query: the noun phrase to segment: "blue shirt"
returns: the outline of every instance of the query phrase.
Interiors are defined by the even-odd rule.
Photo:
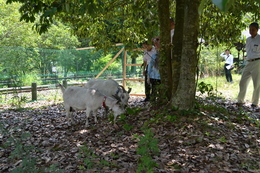
[[[154,79],[159,79],[160,81],[160,78],[159,69],[157,69],[154,67],[155,61],[156,57],[157,59],[158,54],[156,53],[154,53],[151,58],[151,60],[148,66],[148,77]]]

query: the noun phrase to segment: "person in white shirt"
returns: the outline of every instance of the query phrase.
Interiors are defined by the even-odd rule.
[[[147,75],[147,83],[150,83],[151,85],[151,101],[156,101],[156,99],[158,96],[159,92],[158,87],[161,83],[161,79],[159,71],[159,56],[160,40],[159,38],[155,38],[153,41],[156,51],[157,52],[152,55],[150,62],[148,66]]]
[[[219,55],[225,59],[225,62],[224,69],[225,73],[227,82],[233,83],[231,71],[232,70],[233,60],[234,58],[232,54],[231,54],[229,49],[226,49],[225,52],[224,52]]]
[[[156,51],[155,47],[150,44],[149,45],[147,41],[144,41],[142,45],[145,50],[144,49],[143,62],[143,76],[145,76],[145,93],[146,97],[143,101],[145,102],[150,100],[151,88],[150,84],[147,81],[147,74],[148,66],[151,60],[152,55],[155,53],[156,53]]]
[[[246,93],[249,82],[252,77],[254,89],[253,91],[251,108],[257,108],[259,100],[260,90],[260,36],[258,33],[259,28],[259,24],[255,22],[249,25],[249,32],[251,36],[246,39],[246,41],[247,63],[244,68],[239,85],[239,90],[237,106],[241,106],[244,104],[245,98]]]

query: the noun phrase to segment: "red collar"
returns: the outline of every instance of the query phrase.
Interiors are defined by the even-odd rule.
[[[105,103],[107,97],[105,95],[102,103],[103,108],[104,107],[107,107]]]

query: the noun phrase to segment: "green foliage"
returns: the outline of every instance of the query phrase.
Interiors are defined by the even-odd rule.
[[[178,118],[177,115],[168,115],[166,118],[167,120],[171,122],[175,122],[177,119]]]
[[[110,61],[113,57],[112,53],[107,55],[103,57],[99,57],[101,58],[95,60],[93,63],[93,67],[90,68],[93,70],[94,70],[94,69],[98,71],[101,71]],[[121,66],[121,62],[115,61],[112,63],[111,63],[107,69],[108,70],[112,72],[113,71],[118,71],[118,68],[119,70]]]
[[[14,0],[8,0],[7,3],[17,2],[21,2],[20,12],[22,16],[21,21],[33,22],[36,30],[40,33],[44,33],[56,22],[54,19],[58,18],[68,25],[73,27],[75,34],[81,37],[89,37],[91,43],[99,48],[108,48],[116,42],[122,42],[130,46],[136,47],[136,43],[139,43],[156,35],[159,35],[158,30],[158,15],[156,1],[152,0],[149,4],[144,1],[114,1],[110,0],[106,1],[91,1],[91,3],[78,3],[78,1],[73,1],[61,3],[52,3],[52,1],[42,1],[38,0],[31,2],[32,1]],[[233,0],[217,0],[212,2],[211,0],[203,0],[200,7],[201,15],[200,30],[203,39],[208,43],[224,43],[231,44],[237,41],[240,36],[240,30],[247,25],[241,22],[243,16],[250,12],[255,14],[255,16],[259,16],[259,2],[252,0],[235,1]],[[174,14],[175,10],[178,6],[171,2],[170,14]],[[223,11],[227,13],[221,13],[219,8]]]
[[[81,165],[80,168],[82,170],[86,170],[91,168],[95,165],[93,161],[93,157],[94,158],[98,157],[88,149],[87,146],[83,145],[84,146],[80,146],[79,151],[80,153],[79,157],[81,158],[85,158],[83,159],[84,161],[84,165]]]
[[[200,82],[198,85],[198,91],[202,94],[206,93],[208,96],[213,96],[213,86],[211,84],[207,84],[203,82]]]
[[[31,74],[29,74],[25,76],[26,75],[19,76],[19,78],[22,84],[22,86],[30,86],[33,82],[38,81],[40,81],[36,83],[39,85],[41,85],[40,77],[37,75],[33,73]]]
[[[3,27],[0,27],[0,69],[3,69],[5,72],[11,79],[18,76],[26,76],[27,74],[38,73],[45,74],[52,73],[51,68],[52,68],[51,63],[58,61],[57,56],[52,56],[55,54],[45,54],[35,48],[62,49],[75,48],[80,45],[77,37],[71,35],[71,29],[57,21],[49,28],[49,32],[44,34],[40,35],[32,29],[33,24],[22,21],[19,21],[19,13],[18,8],[22,5],[17,3],[9,4],[5,4],[5,0],[0,0],[0,10],[1,15],[0,24]]]
[[[131,108],[127,107],[126,110],[127,113],[125,114],[120,115],[120,117],[118,121],[121,122],[123,122],[124,123],[122,127],[125,129],[123,130],[129,131],[133,129],[134,127],[128,123],[127,117],[126,114],[129,114],[127,115],[132,116],[140,111],[140,108]]]
[[[88,37],[92,40],[92,44],[99,48],[102,46],[107,48],[116,42],[124,42],[131,46],[136,47],[136,43],[143,41],[146,38],[150,38],[155,35],[158,35],[158,23],[156,9],[156,1],[152,0],[149,4],[144,1],[92,1],[89,3],[78,3],[78,1],[73,1],[61,3],[53,3],[50,1],[41,1],[39,0],[31,2],[31,1],[26,2],[21,0],[17,0],[23,4],[20,8],[21,20],[34,23],[34,28],[41,34],[47,31],[54,22],[55,24],[54,18],[58,18],[74,28],[74,32],[81,37]],[[9,3],[15,2],[13,0],[6,1]],[[29,8],[33,6],[35,8]]]
[[[12,106],[13,106],[19,109],[22,108],[23,104],[25,104],[27,102],[27,98],[24,96],[17,96],[19,95],[15,92],[12,94],[14,95],[10,101]]]
[[[21,166],[16,168],[11,171],[11,173],[39,173],[42,171],[38,170],[37,171],[36,164],[36,159],[33,159],[28,156],[27,156],[25,157],[24,157],[21,163]]]
[[[226,143],[227,142],[227,138],[226,140],[225,136],[222,137],[218,139],[218,140],[223,143]]]
[[[206,0],[205,3],[201,17],[200,22],[200,38],[203,38],[205,44],[207,45],[218,46],[219,44],[223,44],[229,46],[229,47],[233,46],[233,43],[240,41],[241,37],[241,28],[242,30],[246,29],[247,25],[243,22],[242,23],[243,15],[244,13],[245,15],[248,11],[244,8],[246,3],[248,6],[248,1],[232,1],[235,3],[231,3],[230,7],[226,13],[221,12],[212,2],[211,0]],[[253,1],[251,1],[249,5],[253,6],[255,5]]]
[[[145,135],[141,136],[136,137],[140,140],[138,143],[137,154],[139,154],[142,156],[139,158],[139,162],[137,170],[138,173],[144,172],[148,172],[150,173],[154,172],[153,170],[157,165],[155,161],[152,158],[153,155],[158,155],[159,153],[159,149],[157,145],[158,143],[158,139],[154,138],[154,134],[151,131],[151,129],[144,128],[144,134]]]
[[[127,114],[132,115],[136,114],[141,111],[142,108],[138,107],[136,107],[130,108],[128,107],[126,108]]]
[[[133,126],[128,124],[124,124],[123,127],[126,131],[129,131],[133,129]]]
[[[224,64],[223,59],[220,55],[225,49],[230,48],[231,51],[234,56],[237,51],[235,48],[231,48],[228,46],[224,46],[218,45],[217,47],[209,46],[202,46],[200,51],[199,58],[198,66],[199,70],[199,77],[217,76],[220,76],[224,74],[224,70],[223,68]]]
[[[93,151],[89,149],[86,145],[83,145],[79,147],[79,158],[82,158],[84,164],[80,165],[79,168],[82,171],[87,171],[87,170],[95,167],[106,166],[115,166],[114,164],[108,161],[101,158],[94,153],[93,152]],[[97,161],[98,160],[100,161]]]

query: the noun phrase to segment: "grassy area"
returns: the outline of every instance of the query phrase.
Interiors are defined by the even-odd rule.
[[[226,82],[226,80],[225,76],[211,77],[199,79],[198,83],[203,82],[207,84],[211,84],[213,87],[214,91],[217,91],[217,95],[220,96],[222,96],[228,99],[232,99],[236,101],[239,90],[239,84],[241,77],[241,75],[239,74],[232,74],[233,79],[234,83],[233,84]],[[139,94],[144,94],[144,83],[142,80],[141,82],[137,81],[127,81],[126,87],[130,87],[132,88],[132,92],[130,93]],[[250,81],[246,97],[246,101],[251,101],[251,99],[253,91],[253,85],[252,81]]]
[[[225,76],[213,77],[199,79],[199,83],[202,82],[207,83],[205,84],[210,84],[213,86],[214,90],[215,92],[215,90],[222,94],[222,96],[228,99],[237,99],[237,97],[239,90],[239,84],[241,77],[241,75],[237,74],[232,74],[233,79],[234,83],[233,84],[226,82],[226,80]],[[251,101],[251,99],[253,91],[253,86],[252,79],[249,84],[246,97],[246,101]]]

